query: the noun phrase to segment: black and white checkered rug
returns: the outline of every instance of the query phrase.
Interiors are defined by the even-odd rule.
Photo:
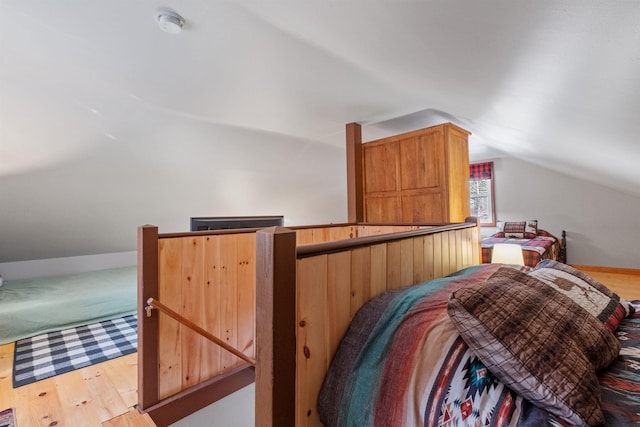
[[[16,388],[30,383],[135,352],[137,348],[137,319],[135,314],[121,318],[44,334],[16,341],[14,356],[13,387]]]

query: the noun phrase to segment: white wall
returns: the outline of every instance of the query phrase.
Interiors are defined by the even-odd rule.
[[[131,125],[120,130],[118,138],[86,141],[86,148],[34,168],[0,176],[0,265],[10,262],[130,252],[136,250],[137,227],[146,224],[158,225],[160,232],[188,231],[190,216],[214,216],[285,215],[285,226],[346,221],[346,164],[344,147],[272,133],[220,125],[168,115],[159,119],[156,128],[136,127],[133,118]]]
[[[182,419],[171,425],[171,427],[251,427],[255,426],[255,382],[230,395]]]
[[[498,220],[515,220],[537,219],[540,227],[558,236],[562,230],[567,230],[568,254],[568,262],[574,264],[605,266],[640,269],[640,248],[636,223],[640,215],[640,198],[616,191],[598,184],[578,179],[559,173],[513,158],[494,159],[495,178],[496,216]],[[495,230],[484,228],[483,236]]]

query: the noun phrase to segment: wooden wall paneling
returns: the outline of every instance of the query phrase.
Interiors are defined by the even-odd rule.
[[[395,269],[394,264],[396,262],[390,262],[389,259],[391,252],[399,252],[392,249],[392,242],[389,243],[370,246],[370,259],[369,263],[370,269],[370,283],[368,295],[370,299],[390,288],[393,286],[394,279],[389,277],[392,272],[390,272],[390,268]]]
[[[407,230],[407,226],[401,226],[383,225],[359,225],[357,228],[357,237],[373,236],[377,235],[386,234]]]
[[[329,230],[329,238],[328,236],[329,241],[334,241],[354,238],[356,235],[355,227],[351,225],[347,226],[341,227],[330,227]]]
[[[369,300],[370,284],[370,246],[351,250],[351,279],[350,316],[353,317],[358,309],[362,306],[363,303]]]
[[[463,230],[463,263],[464,267],[468,267],[468,266],[472,265],[473,259],[473,251],[472,246],[473,242],[472,237],[472,229]]]
[[[481,243],[480,228],[479,226],[474,229],[472,229],[471,234],[473,254],[473,265],[480,264],[482,263]]]
[[[238,294],[237,305],[238,324],[237,333],[237,349],[253,359],[254,357],[255,327],[255,283],[256,275],[255,262],[256,250],[254,233],[238,234],[237,254],[238,252],[237,290]]]
[[[330,241],[330,236],[329,238],[330,233],[328,227],[324,227],[320,228],[314,228],[313,231],[313,243],[320,243]]]
[[[202,325],[204,321],[204,297],[203,293],[204,271],[204,236],[182,238],[182,281],[183,285],[181,298],[182,310],[182,316],[198,325]],[[200,367],[205,338],[186,327],[181,326],[182,348],[182,389],[188,388],[201,382]]]
[[[404,262],[401,262],[400,280],[400,284],[402,287],[410,285],[416,283],[414,280],[415,257],[414,256],[414,240],[423,240],[420,238],[414,238],[410,239],[404,239],[400,241],[401,245],[401,258]]]
[[[401,250],[401,241],[397,240],[388,243],[384,245],[380,245],[372,246],[372,266],[371,264],[372,272],[371,278],[372,284],[372,291],[373,289],[373,282],[377,280],[382,280],[381,284],[382,290],[387,289],[398,289],[401,285],[401,271],[403,262]],[[386,265],[386,276],[375,277],[374,273],[381,268],[381,264]],[[374,249],[380,246],[386,248],[386,251],[374,258]],[[372,297],[381,292],[376,292],[375,294],[371,294]]]
[[[449,251],[449,234],[445,233],[440,234],[441,252],[441,263],[440,270],[441,272],[439,277],[445,276],[450,273],[449,268],[449,258],[451,257]]]
[[[443,277],[443,249],[442,232],[437,234],[433,234],[433,278]]]
[[[425,247],[425,236],[420,236],[412,239],[413,249],[413,278],[412,283],[419,283],[425,281],[427,276],[426,266]]]
[[[237,304],[238,298],[237,279],[238,281],[238,246],[237,235],[231,234],[225,234],[220,236],[221,241],[220,254],[220,290],[221,312],[221,334],[220,338],[233,347],[238,348],[238,308]],[[221,351],[221,362],[224,370],[242,363],[239,359],[227,351]]]
[[[340,342],[351,321],[351,312],[350,308],[351,294],[351,251],[344,251],[328,255],[327,266],[327,309],[328,317],[327,321],[328,333],[328,350],[327,357],[331,361]]]
[[[182,331],[179,324],[172,319],[160,313],[153,313],[159,317],[159,370],[160,374],[159,385],[159,398],[162,399],[182,390],[182,363],[181,359],[182,351]],[[159,240],[159,289],[158,300],[176,312],[182,313],[182,238],[168,238]]]
[[[296,418],[298,426],[321,425],[318,417],[316,401],[329,363],[328,359],[327,338],[327,278],[328,258],[326,254],[298,260],[297,279],[298,289],[297,304],[298,308],[296,346],[296,381],[297,385],[296,400]]]
[[[447,275],[452,273],[458,270],[457,265],[457,251],[456,230],[454,230],[446,233],[449,239],[449,264],[448,271]]]
[[[205,271],[204,278],[205,284],[203,295],[205,306],[203,328],[210,332],[217,337],[222,338],[221,329],[220,272],[220,235],[206,236],[205,243],[204,259]],[[210,378],[221,371],[221,351],[223,351],[217,344],[207,341],[203,348],[201,372],[202,378]]]
[[[462,269],[464,266],[463,251],[462,240],[463,230],[455,230],[454,233],[455,233],[456,247],[456,271]]]
[[[424,238],[424,265],[425,273],[422,280],[426,281],[434,279],[435,269],[435,256],[434,247],[435,245],[434,240],[434,235],[425,235]]]
[[[313,229],[307,228],[303,229],[300,229],[295,231],[296,235],[296,241],[297,245],[302,245],[309,244],[313,243]]]

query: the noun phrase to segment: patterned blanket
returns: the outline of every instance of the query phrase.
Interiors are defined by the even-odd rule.
[[[518,426],[563,425],[502,385],[469,350],[447,315],[447,301],[452,291],[487,279],[500,266],[490,264],[468,268],[449,277],[382,294],[368,303],[356,314],[332,362],[318,399],[320,418],[327,427],[336,426]],[[618,332],[623,348],[619,358],[601,376],[603,403],[608,425],[622,426],[637,425],[640,419],[640,316],[624,320]]]
[[[531,267],[535,267],[538,263],[544,259],[557,259],[559,251],[559,241],[553,236],[538,235],[531,239],[519,239],[499,237],[489,237],[482,239],[482,263],[490,263],[492,255],[493,245],[497,243],[501,243],[516,244],[522,246],[525,265]]]

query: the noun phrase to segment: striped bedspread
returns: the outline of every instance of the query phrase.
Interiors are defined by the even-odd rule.
[[[481,283],[500,266],[489,264],[466,268],[452,276],[385,293],[371,300],[356,314],[331,364],[318,400],[319,417],[326,426],[444,426],[519,426],[562,425],[502,385],[469,350],[447,315],[447,302],[452,291],[473,283]],[[634,425],[640,420],[640,330],[639,319],[626,319],[621,326],[623,351],[612,367],[612,376],[602,373],[603,397],[607,418],[617,426]]]

